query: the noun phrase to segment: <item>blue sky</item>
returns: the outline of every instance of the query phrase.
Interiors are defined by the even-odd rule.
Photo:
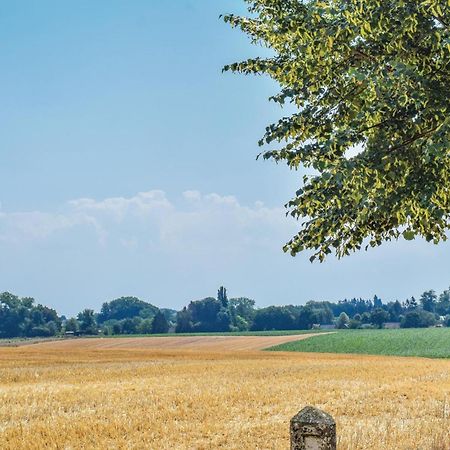
[[[246,37],[219,21],[220,13],[245,13],[245,4],[240,0],[113,1],[8,1],[0,5],[0,99],[0,291],[8,290],[22,296],[29,295],[70,315],[85,307],[99,308],[102,302],[123,295],[135,295],[162,307],[179,308],[194,299],[216,294],[217,286],[224,284],[232,296],[254,297],[258,305],[300,303],[310,300],[337,300],[344,297],[379,295],[385,300],[405,298],[431,288],[441,291],[449,286],[449,244],[434,246],[421,241],[392,243],[339,261],[331,257],[325,264],[310,264],[306,253],[293,258],[281,252],[282,245],[295,232],[296,224],[285,217],[283,207],[300,182],[300,175],[272,162],[255,161],[258,140],[269,123],[285,113],[266,99],[278,90],[269,79],[222,74],[221,66],[264,51],[250,45]]]

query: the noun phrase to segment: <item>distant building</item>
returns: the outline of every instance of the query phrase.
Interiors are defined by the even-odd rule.
[[[385,323],[384,324],[384,328],[387,329],[396,329],[400,328],[400,322],[387,322]]]

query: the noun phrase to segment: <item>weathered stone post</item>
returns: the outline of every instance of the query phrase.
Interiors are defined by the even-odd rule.
[[[291,450],[336,450],[336,424],[333,418],[328,414],[314,407],[307,406],[291,419],[290,426],[291,446]]]

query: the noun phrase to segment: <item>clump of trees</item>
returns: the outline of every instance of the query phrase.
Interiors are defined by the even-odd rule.
[[[240,331],[256,331],[310,329],[314,327],[333,326],[340,328],[382,328],[387,322],[393,322],[402,327],[427,327],[439,324],[446,326],[450,323],[450,290],[446,290],[438,296],[434,291],[425,291],[417,302],[413,297],[401,303],[397,300],[384,303],[377,295],[372,299],[354,298],[350,300],[345,299],[334,303],[326,301],[319,302],[311,301],[302,306],[289,305],[281,306],[271,306],[263,308],[255,308],[255,302],[247,298],[234,298],[228,299],[225,291],[221,288],[216,299],[211,297],[191,302],[177,314],[176,326],[175,331],[179,333],[201,332]]]
[[[8,292],[0,293],[0,338],[31,337],[48,337],[62,334],[85,335],[96,335],[100,333],[105,335],[118,334],[152,334],[167,333],[174,324],[176,317],[176,311],[169,309],[160,309],[153,305],[134,297],[124,297],[104,303],[98,314],[92,309],[84,309],[74,317],[68,318],[58,315],[54,309],[35,303],[35,299],[27,297],[20,298]]]
[[[438,295],[434,290],[425,291],[417,301],[413,296],[403,302],[395,301],[383,302],[377,295],[372,299],[345,299],[337,302],[321,301],[310,301],[303,305],[270,306],[262,308],[255,308],[255,301],[246,297],[228,298],[227,290],[220,286],[216,298],[212,297],[192,301],[180,311],[165,308],[161,309],[135,297],[123,297],[104,303],[98,313],[91,309],[84,309],[73,318],[60,317],[54,309],[36,303],[33,298],[21,298],[6,292],[0,295],[0,338],[50,336],[61,334],[88,335],[149,334],[208,332],[229,332],[309,329],[318,327],[357,328],[383,328],[389,321],[405,328],[428,327],[437,325],[450,327],[450,288]]]
[[[163,313],[155,306],[150,303],[141,300],[135,297],[122,297],[111,301],[103,303],[100,312],[96,317],[98,327],[106,334],[144,334],[155,333],[153,323],[156,316],[158,316],[157,321],[161,324],[161,314],[166,326],[158,325],[157,329],[168,330],[169,325]]]
[[[61,320],[55,310],[40,304],[35,304],[35,300],[30,297],[20,298],[8,292],[0,293],[0,338],[26,337],[53,336],[60,332],[61,328]]]
[[[188,306],[178,313],[175,331],[179,333],[200,332],[213,332],[242,331],[248,329],[250,321],[253,319],[255,301],[247,298],[238,298],[228,299],[227,292],[224,287],[220,287],[218,291],[217,298],[210,297],[200,300],[190,302]]]

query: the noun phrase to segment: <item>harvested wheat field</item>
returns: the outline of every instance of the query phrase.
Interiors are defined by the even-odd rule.
[[[102,348],[102,340],[91,340],[89,344],[82,340],[55,343],[13,348],[0,348],[0,449],[289,449],[289,419],[306,404],[313,404],[332,414],[338,423],[339,449],[450,449],[450,408],[447,401],[450,393],[450,361],[410,358],[315,354],[204,350],[196,352],[191,349],[132,349]]]
[[[153,337],[101,338],[69,339],[57,341],[52,341],[39,344],[40,348],[63,349],[88,349],[92,350],[113,349],[167,349],[199,351],[227,351],[260,350],[270,347],[286,343],[306,339],[319,334],[310,333],[301,335],[257,336],[205,336]]]

